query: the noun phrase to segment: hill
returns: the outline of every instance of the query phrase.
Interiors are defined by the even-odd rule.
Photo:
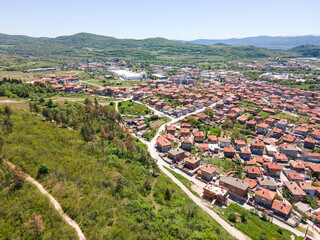
[[[180,42],[197,44],[206,45],[210,45],[219,43],[226,44],[234,46],[253,46],[261,48],[276,49],[281,49],[286,50],[297,46],[304,45],[315,45],[320,46],[320,36],[307,35],[307,36],[283,37],[258,36],[256,37],[237,38],[223,39],[199,39],[191,41],[178,41]]]
[[[22,36],[0,34],[0,53],[12,55],[21,55],[37,57],[82,58],[92,57],[103,58],[111,56],[122,57],[127,59],[131,59],[149,61],[159,61],[165,59],[191,59],[194,61],[198,59],[205,60],[211,60],[215,57],[222,57],[226,59],[255,58],[281,56],[291,56],[296,54],[292,52],[278,51],[248,46],[228,46],[220,44],[211,46],[207,46],[190,43],[183,43],[162,38],[150,38],[141,40],[129,39],[122,39],[86,33],[79,33],[69,36],[62,36],[55,38],[37,38]]]
[[[297,53],[305,57],[320,57],[320,46],[308,45],[303,45],[296,47],[288,50],[291,51],[292,51]]]
[[[22,110],[13,110],[10,119],[12,127],[10,132],[5,132],[5,126],[0,125],[6,139],[2,150],[4,156],[40,182],[61,205],[65,213],[79,224],[87,239],[234,239],[214,220],[204,212],[189,199],[177,185],[160,173],[155,163],[148,153],[145,146],[139,140],[135,139],[119,124],[121,117],[114,111],[86,100],[85,104],[77,103],[49,106],[49,104],[36,101],[30,103],[30,108],[35,114]],[[47,165],[47,171],[44,173],[39,170],[41,165]],[[5,225],[5,231],[14,231],[9,226]],[[0,223],[6,218],[1,213]],[[23,211],[29,212],[29,205]],[[4,187],[0,180],[0,189]],[[40,235],[37,239],[46,239]],[[8,212],[16,210],[9,208]]]

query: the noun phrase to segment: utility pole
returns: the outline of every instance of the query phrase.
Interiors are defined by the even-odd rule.
[[[309,226],[308,225],[305,235],[304,239],[305,238],[306,238],[308,232]]]

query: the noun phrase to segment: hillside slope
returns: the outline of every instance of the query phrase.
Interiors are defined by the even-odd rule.
[[[189,43],[182,43],[162,38],[150,38],[141,40],[127,39],[120,39],[104,36],[85,33],[79,33],[71,36],[63,36],[55,38],[35,38],[24,36],[19,36],[0,34],[0,53],[15,55],[23,55],[41,57],[94,57],[101,58],[111,56],[123,57],[128,59],[149,60],[153,60],[161,58],[165,58],[185,56],[192,58],[209,58],[215,56],[221,56],[228,59],[249,58],[254,58],[280,56],[290,56],[296,54],[284,51],[278,51],[247,46],[237,47],[219,45],[213,46],[206,46]]]

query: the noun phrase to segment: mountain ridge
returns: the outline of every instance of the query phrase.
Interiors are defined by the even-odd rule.
[[[252,37],[239,38],[217,39],[198,39],[189,41],[181,40],[174,40],[176,41],[186,43],[190,43],[204,45],[210,45],[219,43],[224,44],[235,46],[256,46],[254,47],[273,49],[288,50],[288,49],[303,45],[311,45],[320,46],[320,36],[313,35],[295,36],[269,36],[264,35],[260,36]]]

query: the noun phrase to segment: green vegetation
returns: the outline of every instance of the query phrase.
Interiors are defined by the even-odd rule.
[[[225,159],[214,158],[210,160],[213,165],[219,167],[226,173],[235,169],[236,168],[236,164],[232,160],[227,158]]]
[[[202,63],[206,61],[215,62],[230,59],[257,58],[283,56],[288,57],[296,56],[298,54],[291,52],[265,49],[247,46],[241,46],[237,47],[216,45],[208,46],[171,41],[163,38],[152,38],[140,40],[126,39],[121,39],[85,33],[79,33],[71,36],[63,36],[55,38],[35,38],[23,36],[13,36],[0,34],[0,53],[12,55],[24,55],[36,57],[45,57],[61,59],[72,58],[85,59],[89,56],[99,59],[105,59],[105,57],[120,57],[129,60],[136,60],[136,61],[178,64],[195,63],[195,61]],[[41,44],[41,48],[37,47]],[[15,68],[10,70],[17,70]]]
[[[178,179],[181,183],[187,187],[189,191],[193,193],[194,195],[199,196],[199,194],[194,191],[191,187],[191,186],[193,183],[184,177],[172,170],[166,167],[165,167],[174,177]]]
[[[118,109],[119,107],[119,113],[127,115],[143,116],[151,113],[151,110],[147,107],[146,106],[135,102],[131,100],[127,100],[129,101],[119,102]]]
[[[11,98],[29,98],[36,99],[40,97],[50,97],[55,94],[55,90],[53,88],[49,88],[45,86],[42,84],[24,84],[19,80],[18,80],[3,78],[0,82],[0,96],[3,96]]]
[[[121,120],[116,113],[86,100],[84,105],[77,103],[69,103],[65,106],[49,106],[48,102],[41,104],[37,102],[30,104],[32,111],[40,110],[48,121],[41,121],[41,117],[24,111],[14,110],[10,118],[13,124],[10,134],[5,128],[3,132],[7,138],[3,148],[4,156],[15,164],[19,164],[26,172],[39,181],[59,202],[66,213],[79,224],[88,239],[161,239],[165,238],[176,239],[233,239],[228,233],[198,207],[171,181],[162,174],[159,174],[155,163],[149,156],[145,146],[140,141],[136,140],[117,123]],[[55,116],[64,116],[70,120],[57,121],[50,118],[51,113]]]
[[[12,172],[10,172],[4,163],[0,161],[0,197],[1,201],[0,216],[0,238],[3,239],[77,239],[74,229],[72,228],[63,221],[58,213],[54,208],[47,197],[43,196],[38,189],[28,182],[24,182],[23,177],[17,168]]]
[[[255,108],[258,106],[256,104],[249,102],[241,100],[240,99],[238,106],[244,106],[248,108],[252,108],[250,109]]]
[[[251,239],[258,240],[264,239],[269,240],[283,239],[290,240],[293,233],[285,229],[281,228],[276,225],[271,223],[272,222],[267,221],[267,215],[261,217],[257,215],[255,211],[248,211],[236,204],[232,203],[226,209],[222,210],[219,209],[220,215],[222,217],[227,221],[233,223],[235,228],[236,228],[250,237]],[[296,235],[296,239],[300,239]]]

